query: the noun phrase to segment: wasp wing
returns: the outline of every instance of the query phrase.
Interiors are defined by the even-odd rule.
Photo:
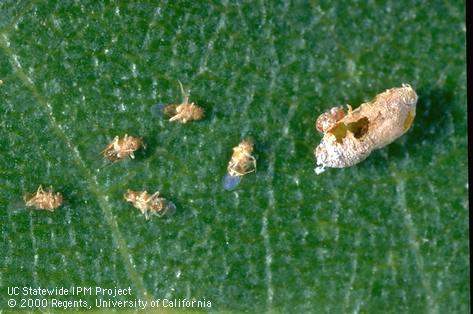
[[[224,189],[230,191],[235,189],[239,184],[241,180],[242,176],[232,176],[229,174],[227,172],[223,180],[223,185]]]

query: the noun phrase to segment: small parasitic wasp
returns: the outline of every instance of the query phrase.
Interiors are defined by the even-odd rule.
[[[24,200],[27,207],[33,207],[39,210],[45,210],[53,212],[57,208],[61,206],[63,202],[63,197],[59,192],[54,193],[51,186],[48,191],[44,191],[41,185],[40,185],[35,193],[31,194],[27,194],[24,196]]]
[[[251,140],[248,139],[243,141],[237,146],[233,148],[233,153],[231,159],[228,164],[227,169],[227,173],[224,178],[223,183],[224,189],[228,190],[232,190],[237,187],[241,180],[242,176],[252,172],[256,171],[256,159],[251,154],[253,150],[254,146]]]
[[[117,135],[114,139],[101,153],[106,158],[113,162],[116,161],[125,159],[128,157],[134,160],[134,152],[140,148],[143,144],[143,139],[140,137],[129,136],[126,134],[121,140]]]
[[[171,215],[175,213],[176,207],[174,203],[163,198],[159,196],[159,191],[151,195],[146,191],[134,191],[128,190],[124,194],[124,199],[128,202],[132,203],[135,208],[139,209],[144,216],[149,219],[150,215],[156,215],[159,217],[166,215]]]

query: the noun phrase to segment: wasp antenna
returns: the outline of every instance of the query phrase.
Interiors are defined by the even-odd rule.
[[[178,80],[179,86],[180,84],[181,93],[183,97],[183,103],[187,104],[188,103],[189,95],[185,92],[182,84],[180,80]]]

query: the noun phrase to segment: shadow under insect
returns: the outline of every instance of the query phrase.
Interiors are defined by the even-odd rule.
[[[426,147],[433,147],[446,140],[451,136],[454,130],[450,130],[452,121],[450,120],[455,120],[456,115],[462,113],[453,112],[452,105],[456,100],[454,95],[451,89],[440,89],[436,87],[425,86],[418,89],[418,100],[416,110],[416,115],[411,130],[402,139],[403,146],[398,141],[387,147],[387,152],[390,157],[395,157],[399,158],[405,155],[405,151],[410,151],[408,153],[421,152],[425,155]]]

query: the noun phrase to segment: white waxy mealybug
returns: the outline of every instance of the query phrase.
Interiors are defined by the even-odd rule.
[[[183,100],[181,104],[171,104],[164,107],[163,110],[164,114],[170,117],[169,121],[174,121],[185,124],[189,121],[200,120],[204,115],[204,109],[198,106],[193,103],[189,103],[189,98],[187,93],[185,92],[181,82],[179,81],[180,86],[182,95],[183,96]]]
[[[109,159],[111,161],[115,161],[122,160],[128,158],[134,159],[134,152],[140,148],[143,144],[143,139],[140,137],[129,136],[126,134],[121,140],[117,135],[114,139],[101,153],[103,154],[105,158]]]
[[[27,194],[24,196],[24,200],[27,207],[33,207],[39,210],[45,210],[53,212],[57,208],[61,206],[63,202],[63,197],[59,192],[54,193],[51,186],[48,191],[44,191],[41,185],[40,185],[35,193],[31,194]]]
[[[128,202],[132,203],[135,208],[139,209],[146,219],[149,219],[150,215],[156,215],[159,217],[166,215],[171,215],[175,213],[176,209],[175,204],[169,201],[164,198],[160,197],[159,191],[151,195],[146,191],[134,191],[128,190],[124,194],[124,199]]]
[[[224,178],[223,185],[226,190],[233,190],[240,183],[242,176],[252,172],[256,171],[256,159],[251,154],[253,150],[254,146],[251,140],[245,140],[237,146],[233,148],[233,153],[230,161],[227,167],[227,173]]]
[[[321,142],[314,151],[317,162],[316,173],[320,174],[327,168],[342,168],[352,166],[366,159],[372,151],[386,146],[404,134],[410,127],[415,117],[417,99],[417,95],[412,87],[406,83],[399,88],[393,88],[377,95],[372,101],[364,103],[354,110],[349,106],[346,114],[341,107],[336,107],[319,116],[316,123],[318,130],[324,134]]]

